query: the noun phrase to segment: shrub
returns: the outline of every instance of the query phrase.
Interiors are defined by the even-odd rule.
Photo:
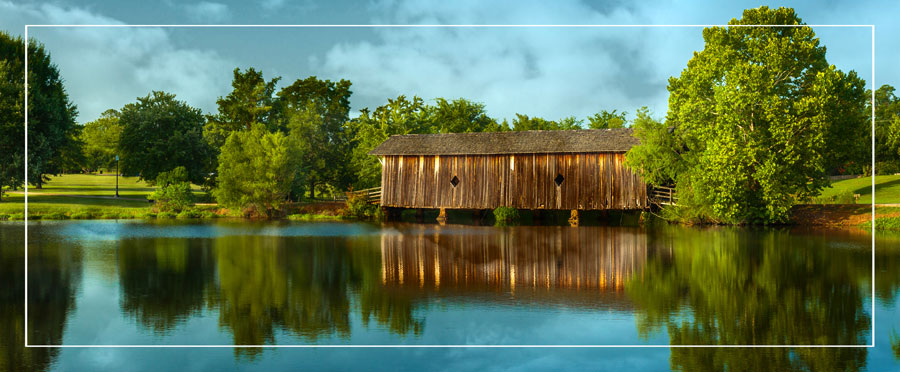
[[[4,220],[8,220],[10,216],[7,214],[0,214],[0,221]]]
[[[177,217],[177,215],[176,214],[171,212],[164,211],[159,213],[156,216],[157,219],[172,219]]]
[[[187,172],[184,167],[180,166],[168,172],[162,172],[157,176],[156,181],[157,188],[155,192],[148,196],[148,199],[156,201],[155,208],[159,211],[169,211],[180,212],[193,205],[193,196],[187,176]]]
[[[16,221],[20,221],[25,219],[25,217],[24,213],[13,213],[15,214],[11,214],[8,219],[11,220]]]
[[[69,218],[68,216],[63,213],[59,212],[52,212],[42,216],[42,219],[47,220],[64,220]]]
[[[346,202],[346,214],[351,217],[360,218],[371,218],[376,217],[379,213],[379,209],[377,205],[368,203],[367,195],[360,193],[353,193],[352,190],[348,195]]]
[[[157,215],[156,213],[148,212],[140,215],[139,214],[139,218],[146,219],[154,219],[158,216]]]
[[[105,212],[99,217],[102,219],[119,219],[120,217],[118,213],[112,212]]]
[[[90,219],[93,217],[91,213],[86,211],[82,211],[74,213],[71,216],[72,219]]]
[[[498,207],[492,211],[497,224],[514,224],[520,222],[520,214],[518,209],[509,207]]]
[[[176,217],[179,219],[186,219],[199,218],[200,216],[200,212],[194,210],[188,209],[186,209],[179,213]]]
[[[887,161],[875,162],[875,171],[876,175],[892,175],[900,172],[900,168],[896,162]]]

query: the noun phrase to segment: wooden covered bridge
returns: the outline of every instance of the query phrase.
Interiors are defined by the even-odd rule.
[[[648,208],[648,190],[643,180],[624,165],[625,152],[639,143],[630,129],[600,129],[593,130],[535,131],[402,135],[394,135],[368,154],[381,157],[382,173],[380,200],[382,207],[398,208],[440,209],[439,221],[446,218],[445,209],[487,210],[502,206],[534,210],[571,210],[571,223],[578,224],[578,210],[632,210]]]

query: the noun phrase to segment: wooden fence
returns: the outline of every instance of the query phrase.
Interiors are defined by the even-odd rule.
[[[368,203],[378,204],[381,200],[382,188],[380,187],[371,188],[359,190],[355,190],[347,192],[342,196],[335,196],[335,200],[340,201],[346,201],[349,196],[354,195],[364,195]]]
[[[677,197],[674,187],[660,186],[654,186],[650,189],[649,196],[650,202],[661,205],[677,205]]]

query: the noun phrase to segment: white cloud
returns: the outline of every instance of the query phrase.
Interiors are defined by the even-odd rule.
[[[104,110],[120,107],[153,90],[162,90],[176,94],[178,98],[209,112],[215,110],[215,98],[228,92],[231,78],[230,72],[237,63],[227,60],[214,51],[177,47],[170,34],[171,30],[154,28],[29,28],[29,36],[45,44],[60,71],[70,97],[79,109],[79,122],[96,119]],[[123,24],[118,20],[77,8],[66,8],[54,5],[22,5],[0,2],[0,28],[10,30],[21,29],[23,24]]]
[[[184,5],[188,16],[192,19],[198,22],[211,23],[220,23],[229,19],[230,17],[230,11],[227,5],[213,2],[202,1],[198,3]]]
[[[353,81],[355,102],[376,106],[399,94],[418,95],[426,99],[463,97],[485,103],[491,115],[511,119],[516,112],[553,119],[574,115],[583,118],[602,109],[632,110],[645,105],[651,106],[659,117],[665,112],[667,75],[660,72],[650,50],[668,34],[665,30],[592,28],[377,28],[378,41],[341,43],[332,48],[319,63],[328,76],[340,76]],[[516,2],[503,6],[492,2],[466,1],[449,3],[389,2],[373,5],[374,23],[409,24],[590,24],[639,23],[628,9],[620,7],[603,12],[576,1],[559,1],[551,7],[542,2]],[[686,50],[682,64],[686,62],[692,50]]]

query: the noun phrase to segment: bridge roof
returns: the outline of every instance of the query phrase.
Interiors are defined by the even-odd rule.
[[[555,130],[515,131],[499,132],[396,135],[392,136],[369,153],[369,155],[482,155],[507,154],[625,152],[640,142],[633,135],[633,130],[629,128],[619,129]]]

